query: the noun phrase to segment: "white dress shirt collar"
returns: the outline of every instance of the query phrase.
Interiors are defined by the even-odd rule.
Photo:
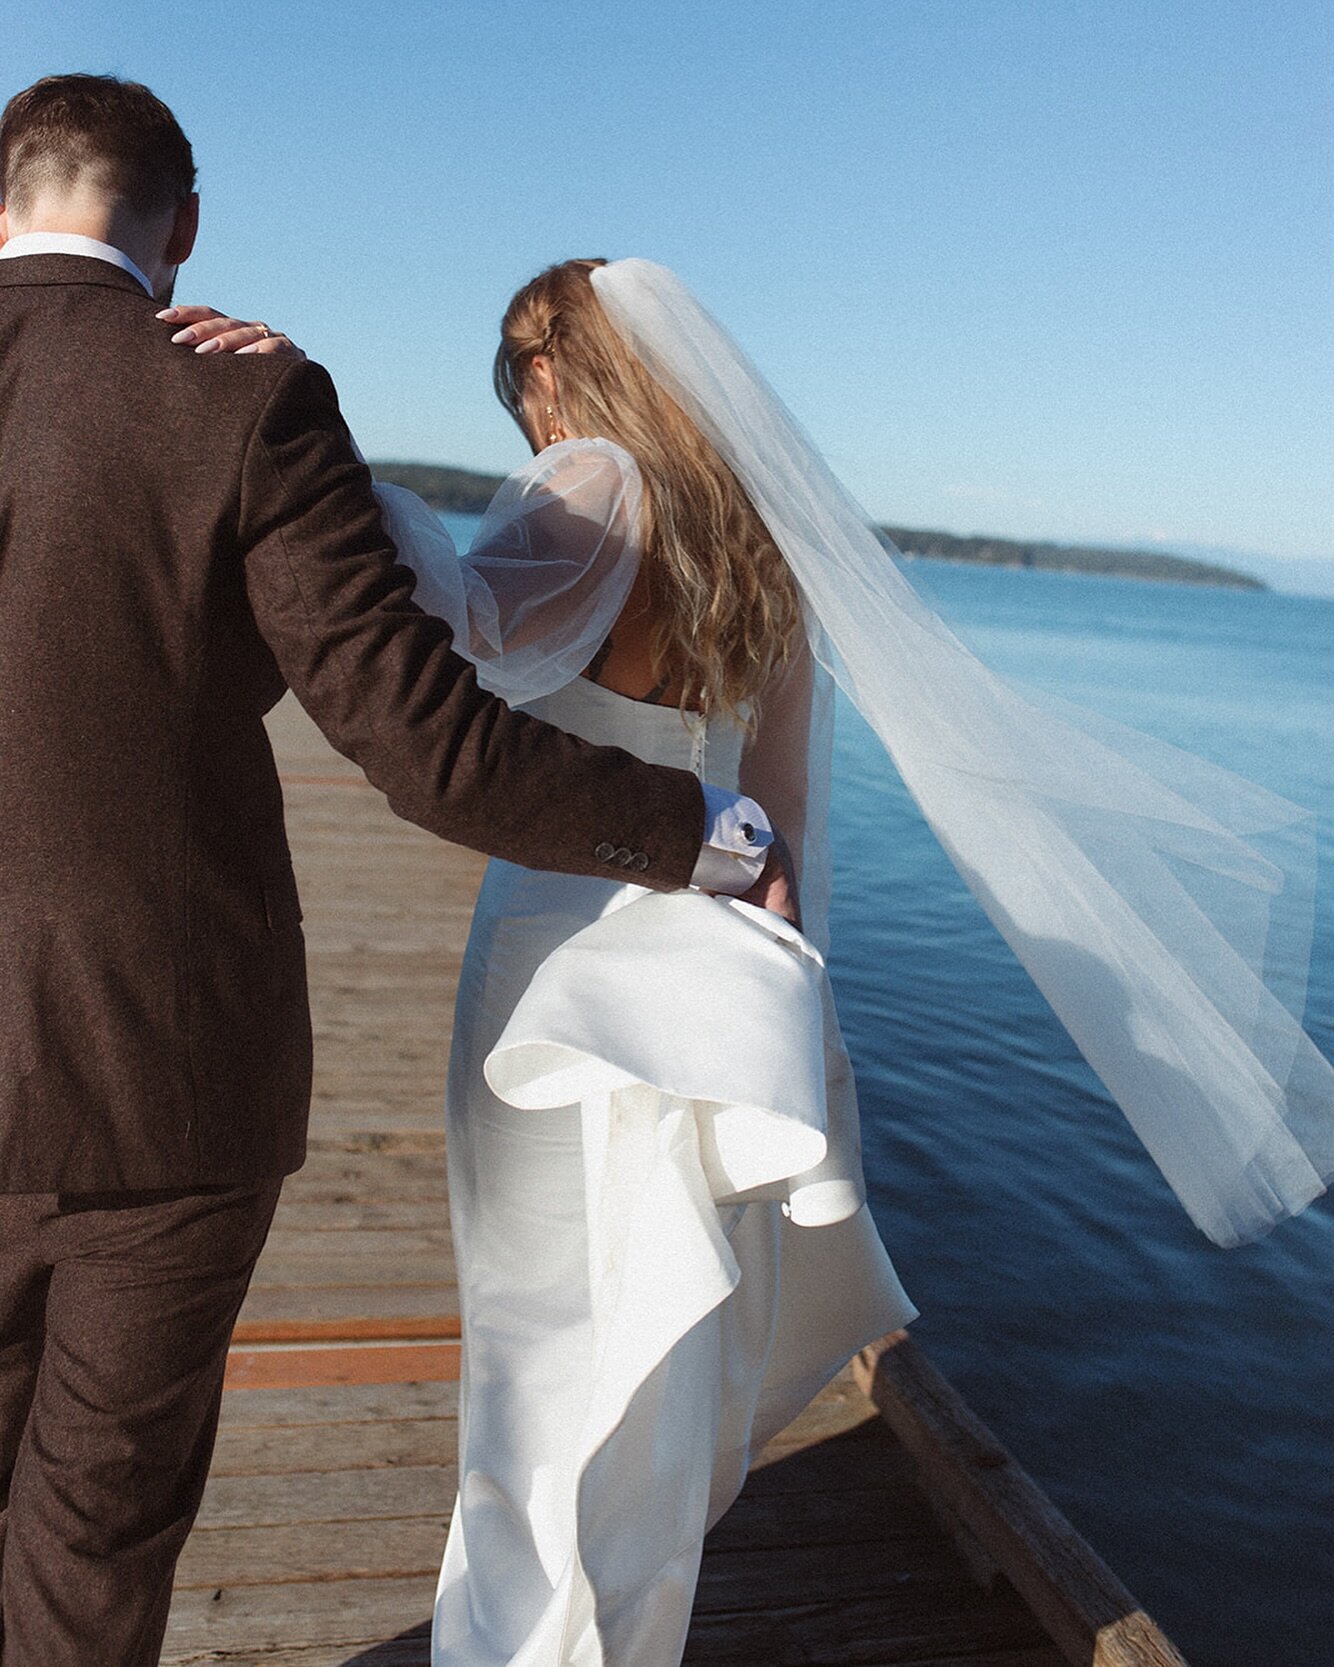
[[[0,249],[0,258],[52,254],[74,255],[98,259],[118,267],[136,278],[151,298],[153,291],[151,282],[133,260],[121,250],[100,241],[78,234],[51,231],[22,233],[10,238]]]

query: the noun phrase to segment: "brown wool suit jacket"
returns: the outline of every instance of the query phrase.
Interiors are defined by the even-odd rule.
[[[606,853],[645,853],[643,883],[665,889],[687,884],[699,849],[704,807],[696,779],[564,736],[481,692],[444,626],[411,604],[412,578],[386,541],[365,469],[355,460],[328,376],[318,367],[264,356],[198,355],[174,346],[139,283],[112,265],[74,255],[0,260],[0,1192],[176,1187],[278,1176],[301,1164],[309,1093],[309,1025],[300,921],[276,772],[261,719],[289,684],[333,743],[360,764],[399,814],[449,839],[537,868],[625,877]]]

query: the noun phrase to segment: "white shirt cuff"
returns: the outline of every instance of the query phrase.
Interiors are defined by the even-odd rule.
[[[706,815],[703,845],[690,882],[695,887],[709,891],[738,896],[750,889],[762,872],[773,837],[772,826],[762,807],[751,798],[702,782]]]

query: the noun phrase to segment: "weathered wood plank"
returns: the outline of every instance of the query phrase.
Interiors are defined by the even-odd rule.
[[[438,1218],[434,1223],[419,1223],[409,1228],[360,1226],[355,1237],[319,1225],[296,1228],[289,1220],[274,1226],[266,1246],[266,1258],[298,1261],[306,1259],[322,1260],[332,1255],[361,1253],[364,1257],[402,1260],[410,1265],[420,1259],[434,1259],[443,1252],[452,1258],[452,1240],[447,1221]]]
[[[293,1582],[331,1584],[353,1579],[397,1579],[437,1576],[448,1529],[448,1511],[436,1515],[269,1525],[263,1528],[198,1528],[191,1536],[178,1568],[177,1589],[216,1589],[216,1570],[224,1568],[229,1591]]]
[[[438,1284],[380,1286],[312,1287],[308,1288],[261,1285],[252,1289],[242,1310],[243,1320],[260,1324],[306,1319],[318,1321],[353,1320],[381,1317],[403,1320],[432,1320],[459,1310],[458,1291],[453,1285],[442,1281]]]
[[[781,1591],[775,1589],[776,1558],[770,1548],[746,1546],[711,1551],[702,1563],[695,1605],[701,1613],[722,1609],[768,1608],[785,1594],[819,1593],[822,1601],[853,1602],[891,1595],[896,1609],[919,1587],[961,1593],[971,1585],[967,1572],[955,1558],[942,1559],[939,1546],[919,1534],[893,1544],[893,1556],[887,1556],[884,1541],[855,1539],[838,1544],[800,1542],[782,1547]]]
[[[339,1522],[449,1515],[457,1485],[456,1467],[452,1463],[439,1466],[405,1467],[393,1470],[367,1470],[241,1476],[212,1476],[207,1484],[198,1519],[199,1529],[211,1529]]]
[[[397,1159],[403,1173],[436,1181],[441,1199],[446,1198],[443,1140],[435,1131],[406,1128],[388,1131],[358,1131],[343,1128],[309,1137],[305,1165],[287,1180],[286,1186],[297,1196],[323,1171],[340,1165],[347,1178],[357,1183],[357,1190],[347,1193],[348,1200],[360,1200],[375,1196],[367,1193],[365,1182],[381,1179],[392,1171],[383,1167],[387,1161]],[[424,1164],[422,1158],[434,1159],[434,1163]]]
[[[366,1137],[391,1139],[402,1134],[417,1134],[424,1140],[436,1132],[443,1121],[443,1090],[446,1060],[437,1047],[423,1059],[376,1056],[367,1021],[367,1036],[358,1050],[354,1040],[348,1048],[326,1047],[326,1057],[313,1089],[313,1109],[319,1113],[323,1133],[329,1138]]]
[[[1051,1644],[976,1646],[966,1641],[957,1649],[950,1641],[916,1637],[883,1644],[876,1654],[874,1642],[857,1638],[851,1645],[809,1637],[790,1621],[744,1616],[717,1616],[717,1636],[693,1635],[681,1667],[1066,1667],[1065,1658]]]
[[[261,1343],[342,1343],[358,1341],[427,1340],[460,1340],[462,1319],[456,1314],[443,1314],[434,1317],[413,1319],[396,1316],[365,1317],[352,1320],[324,1319],[257,1321],[240,1322],[234,1329],[232,1340],[234,1347]]]
[[[410,1141],[406,1132],[384,1134],[381,1146],[373,1145],[376,1133],[348,1134],[329,1144],[310,1145],[304,1167],[285,1182],[283,1198],[317,1204],[325,1195],[335,1202],[359,1201],[372,1204],[430,1199],[447,1208],[447,1191],[443,1147],[428,1143],[424,1133],[420,1145]]]
[[[391,1422],[401,1419],[456,1418],[458,1411],[459,1388],[455,1382],[405,1382],[389,1386],[346,1385],[314,1386],[297,1390],[259,1390],[223,1397],[221,1431],[284,1426]]]
[[[263,1667],[430,1667],[430,1630],[413,1629],[401,1638],[366,1643],[364,1647],[357,1647],[349,1654],[347,1646],[314,1645],[308,1648],[284,1649],[263,1654]],[[234,1652],[211,1652],[205,1657],[196,1657],[195,1661],[219,1664],[242,1664],[251,1667],[254,1658],[248,1651]]]
[[[912,1486],[888,1486],[880,1484],[857,1487],[803,1489],[799,1495],[746,1492],[744,1507],[730,1511],[709,1534],[710,1556],[733,1551],[777,1550],[790,1546],[836,1546],[871,1542],[885,1547],[900,1542],[918,1544],[936,1537],[939,1529],[927,1503]]]
[[[758,1660],[774,1667],[869,1667],[873,1664],[918,1664],[924,1661],[1002,1657],[1006,1651],[1043,1652],[1051,1647],[1029,1611],[1014,1597],[988,1600],[966,1581],[958,1585],[925,1583],[917,1591],[906,1590],[892,1603],[879,1596],[798,1602],[771,1590],[769,1604],[713,1612],[697,1611],[684,1657],[684,1667],[730,1667],[738,1660]],[[1048,1656],[1042,1667],[1053,1667],[1061,1658]]]
[[[268,1388],[294,1388],[331,1383],[374,1383],[393,1384],[405,1381],[454,1380],[460,1377],[461,1361],[459,1344],[451,1342],[397,1343],[330,1345],[246,1349],[230,1349],[224,1375],[224,1390],[245,1391]]]
[[[348,1654],[344,1648],[331,1651],[327,1645],[264,1654],[264,1667],[430,1667],[429,1633],[423,1630]],[[934,1654],[913,1657],[911,1667],[1064,1667],[1064,1659],[1052,1646],[1041,1650],[1017,1649],[996,1653],[941,1656]],[[745,1654],[733,1650],[716,1660],[725,1662],[727,1667],[781,1667],[781,1658],[759,1640],[754,1641],[758,1648]],[[205,1659],[214,1663],[235,1663],[243,1659],[242,1654],[211,1654]],[[905,1667],[903,1658],[861,1663],[858,1667]],[[813,1667],[805,1651],[795,1658],[801,1667]],[[697,1659],[694,1655],[686,1655],[687,1665]]]
[[[436,1573],[390,1579],[355,1578],[341,1581],[293,1582],[261,1586],[188,1586],[177,1592],[168,1625],[163,1659],[172,1666],[207,1658],[210,1650],[229,1650],[255,1664],[264,1660],[269,1652],[293,1647],[340,1645],[352,1650],[371,1641],[392,1638],[432,1614]]]
[[[332,1113],[324,1112],[320,1119],[317,1132],[311,1134],[308,1144],[307,1164],[290,1179],[289,1185],[300,1186],[323,1157],[335,1155],[381,1160],[399,1158],[411,1160],[411,1168],[433,1176],[442,1186],[441,1196],[445,1197],[444,1148],[443,1132],[436,1126],[418,1129],[408,1126],[385,1130],[358,1131],[350,1119],[342,1125]],[[442,1161],[438,1169],[420,1163],[424,1157]]]
[[[383,1287],[455,1285],[452,1251],[436,1245],[407,1258],[384,1253],[373,1242],[363,1247],[347,1244],[345,1235],[332,1236],[336,1241],[324,1255],[293,1255],[280,1247],[256,1269],[252,1288],[263,1291],[272,1288],[333,1288],[370,1285]]]
[[[855,1489],[866,1486],[869,1465],[868,1448],[854,1439],[818,1444],[814,1447],[780,1450],[763,1466],[753,1470],[746,1484],[746,1493],[752,1496],[763,1494],[803,1496],[810,1488]],[[902,1463],[896,1480],[910,1486],[911,1467]]]
[[[287,1182],[282,1202],[282,1220],[275,1233],[289,1230],[357,1234],[367,1230],[392,1229],[448,1232],[448,1226],[438,1207],[441,1200],[418,1198],[374,1200],[358,1198],[319,1199],[306,1196],[297,1176]]]
[[[401,1418],[389,1421],[222,1429],[219,1433],[211,1471],[212,1478],[290,1475],[305,1472],[356,1471],[426,1466],[439,1468],[452,1463],[457,1452],[457,1421],[453,1418]]]
[[[904,1333],[898,1333],[863,1351],[858,1363],[858,1377],[897,1436],[921,1466],[925,1482],[978,1539],[1033,1610],[1069,1661],[1086,1667],[1185,1667],[1181,1656],[1111,1572]]]

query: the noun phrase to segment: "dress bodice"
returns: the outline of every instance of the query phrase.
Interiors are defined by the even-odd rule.
[[[639,701],[581,677],[551,693],[527,703],[521,709],[597,745],[616,745],[651,763],[685,769],[719,787],[737,791],[745,732],[738,724],[726,718],[708,718],[670,706]]]

